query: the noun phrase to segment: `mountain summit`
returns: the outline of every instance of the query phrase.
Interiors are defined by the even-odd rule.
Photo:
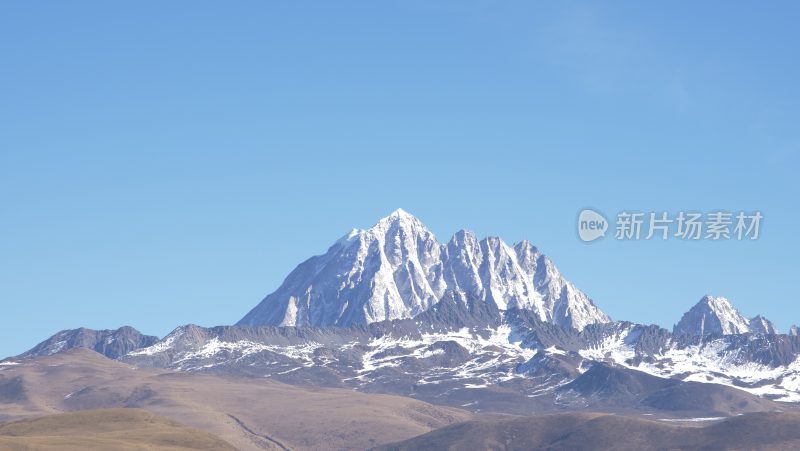
[[[479,240],[471,231],[463,230],[456,233],[447,244],[440,244],[433,233],[418,219],[400,208],[367,230],[355,229],[332,245],[325,254],[308,259],[291,272],[280,287],[266,298],[239,321],[238,325],[329,326],[345,326],[413,317],[427,310],[442,299],[446,293],[456,293],[460,299],[472,299],[493,304],[500,310],[520,309],[534,312],[541,320],[580,330],[589,324],[611,321],[590,299],[562,276],[551,260],[526,241],[510,246],[497,236]]]
[[[685,313],[679,323],[673,328],[673,334],[680,335],[702,336],[712,334],[718,334],[727,335],[749,333],[777,333],[773,323],[759,315],[749,320],[745,317],[725,298],[706,295],[698,303]]]
[[[775,334],[779,333],[775,325],[769,320],[761,315],[757,315],[749,320],[750,332],[752,333],[771,334]]]

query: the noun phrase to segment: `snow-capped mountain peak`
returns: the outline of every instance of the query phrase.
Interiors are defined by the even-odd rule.
[[[395,228],[410,231],[421,233],[431,233],[423,223],[419,219],[402,209],[398,209],[381,219],[371,228],[365,232],[379,234],[384,234]]]
[[[398,208],[385,217],[380,220],[379,223],[386,222],[402,221],[406,221],[415,222],[421,224],[418,218],[401,208]]]
[[[702,336],[712,334],[738,334],[750,332],[749,320],[742,315],[726,298],[706,295],[682,317],[681,321],[674,327],[673,334],[678,335]]]
[[[498,237],[489,237],[479,241],[473,232],[465,230],[458,231],[447,244],[439,244],[434,234],[417,218],[399,208],[367,230],[355,229],[332,246],[326,254],[311,258],[297,267],[278,290],[268,296],[240,321],[240,325],[328,326],[337,325],[342,326],[413,317],[440,301],[446,292],[457,292],[462,299],[475,299],[493,304],[500,310],[519,308],[533,311],[543,320],[578,329],[592,323],[609,321],[608,316],[598,309],[588,297],[563,278],[552,262],[526,241],[511,247]]]
[[[754,333],[769,334],[777,334],[778,330],[772,322],[766,318],[760,315],[757,315],[749,320],[749,326],[750,332]]]

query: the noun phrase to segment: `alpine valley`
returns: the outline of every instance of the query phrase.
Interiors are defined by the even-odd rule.
[[[781,335],[766,317],[745,318],[726,298],[705,296],[685,313],[673,329],[612,319],[587,295],[562,276],[554,263],[527,240],[511,245],[496,237],[480,238],[463,229],[443,244],[418,219],[399,209],[367,230],[355,229],[337,241],[326,252],[302,262],[273,293],[268,295],[235,325],[210,327],[183,324],[161,339],[143,335],[130,327],[99,331],[83,329],[61,331],[25,353],[0,362],[0,406],[15,405],[0,412],[9,418],[24,417],[36,391],[31,367],[85,347],[105,357],[109,364],[176,377],[204,377],[244,384],[289,383],[293,390],[328,390],[390,395],[446,412],[447,421],[431,422],[428,428],[370,444],[384,445],[479,415],[577,414],[581,411],[601,412],[671,421],[720,421],[739,416],[793,410],[800,397],[800,341],[795,327]],[[85,384],[77,382],[58,401],[58,411],[70,410],[70,406],[159,408],[162,415],[165,401],[142,395],[153,389],[156,379],[130,388],[111,402],[98,402],[102,389],[87,379]],[[316,446],[284,442],[281,446],[312,449]],[[191,426],[202,428],[202,420]]]

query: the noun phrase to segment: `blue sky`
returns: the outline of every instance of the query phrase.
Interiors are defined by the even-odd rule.
[[[462,227],[515,242],[526,237],[552,257],[563,273],[615,318],[670,326],[705,293],[729,297],[747,316],[763,313],[783,329],[800,321],[796,290],[800,143],[796,3],[673,2],[657,5],[632,2],[419,1],[395,2],[86,2],[7,2],[0,7],[0,283],[0,356],[18,354],[58,330],[77,327],[114,328],[127,324],[161,337],[179,324],[219,325],[236,322],[305,258],[320,253],[353,227],[367,227],[399,206],[418,216],[444,241]],[[751,242],[619,242],[607,239],[588,245],[577,240],[574,221],[579,210],[588,205],[613,216],[617,211],[759,210],[765,215],[759,240]]]

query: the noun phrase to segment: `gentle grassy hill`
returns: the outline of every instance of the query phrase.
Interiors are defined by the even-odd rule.
[[[440,427],[468,420],[473,416],[466,411],[433,405],[406,397],[359,393],[349,389],[317,388],[293,386],[262,378],[172,372],[154,368],[135,368],[86,349],[74,349],[63,353],[24,360],[0,370],[0,422],[67,412],[115,408],[140,408],[152,413],[213,434],[240,450],[262,451],[266,449],[320,450],[337,449],[360,450],[413,437]]]
[[[209,433],[182,425],[144,410],[129,408],[101,409],[59,414],[0,424],[0,450],[40,450],[44,451],[97,450],[154,450],[162,451],[195,450],[199,449],[208,450],[233,451],[234,447]]]
[[[800,414],[793,412],[757,412],[715,421],[685,422],[668,422],[631,416],[596,413],[571,413],[551,414],[529,417],[470,421],[442,428],[402,442],[377,448],[384,451],[466,450],[518,450],[585,451],[610,450],[620,451],[687,450],[800,450]]]

